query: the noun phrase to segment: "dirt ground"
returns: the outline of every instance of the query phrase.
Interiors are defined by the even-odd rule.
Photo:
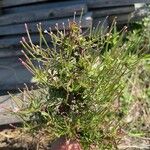
[[[37,135],[37,137],[36,138],[32,137],[28,134],[26,134],[22,133],[20,129],[4,129],[0,131],[0,150],[50,150],[50,144],[47,136],[45,135],[43,136],[41,132],[41,135]]]
[[[0,131],[0,150],[50,150],[50,144],[48,138],[48,136],[42,135],[42,133],[35,138],[32,137],[27,134],[23,134],[20,129],[4,129]],[[149,150],[150,148],[150,138],[134,137],[125,136],[121,141],[122,142],[118,145],[118,149],[121,150]]]

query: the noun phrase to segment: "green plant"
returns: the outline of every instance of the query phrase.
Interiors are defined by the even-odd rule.
[[[123,123],[123,115],[121,115],[123,108],[118,105],[118,102],[122,94],[124,88],[123,79],[127,74],[133,70],[139,59],[135,52],[138,51],[137,46],[129,41],[130,42],[124,42],[124,36],[126,32],[126,26],[122,31],[118,32],[116,30],[116,25],[115,21],[108,32],[104,34],[98,26],[95,30],[91,28],[86,32],[82,33],[80,26],[77,22],[69,22],[70,31],[59,31],[58,28],[56,33],[45,31],[45,32],[49,37],[50,41],[47,41],[40,25],[38,27],[40,37],[40,41],[39,45],[33,44],[26,25],[29,42],[23,39],[22,44],[27,51],[23,53],[27,60],[21,62],[25,65],[25,67],[33,73],[33,80],[36,82],[39,89],[36,91],[30,91],[26,89],[26,94],[29,100],[26,107],[21,108],[16,114],[23,120],[30,133],[37,133],[44,129],[44,131],[49,133],[53,139],[64,136],[68,139],[76,139],[80,141],[84,149],[90,149],[91,146],[98,147],[98,149],[117,149],[117,143],[119,139],[119,131]],[[132,55],[130,49],[135,51]]]
[[[143,50],[144,51],[148,53],[150,52],[150,28],[149,30],[150,24],[150,17],[146,17],[141,20],[142,21],[134,22],[134,23],[130,25],[130,31],[127,37],[127,39],[134,43],[136,43],[133,41],[138,41],[139,43],[139,47],[140,45]]]
[[[129,33],[127,37],[128,42],[139,41],[139,46],[142,47],[142,51],[146,54],[145,55],[139,62],[136,66],[135,70],[132,72],[127,76],[124,78],[128,81],[125,82],[125,88],[123,94],[123,98],[122,102],[123,102],[124,111],[127,115],[126,120],[128,123],[126,130],[130,132],[132,136],[138,134],[143,136],[148,137],[150,136],[149,131],[150,121],[149,117],[150,113],[150,100],[149,102],[150,96],[149,92],[150,90],[150,54],[149,56],[150,48],[150,32],[149,28],[150,24],[150,20],[148,16],[147,18],[144,18],[141,22],[137,22],[132,26],[132,30]],[[130,110],[129,107],[128,107],[130,104]]]

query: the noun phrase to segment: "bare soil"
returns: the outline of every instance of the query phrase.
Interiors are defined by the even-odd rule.
[[[23,134],[20,129],[4,129],[0,131],[0,150],[51,150],[51,145],[47,135],[41,135],[43,134],[36,136],[38,137],[32,137],[27,134]],[[122,150],[149,150],[150,148],[150,138],[135,137],[131,137],[126,135],[126,136],[123,137],[120,144],[118,146],[119,149]]]
[[[36,137],[32,137],[28,134],[26,134],[22,132],[21,131],[21,130],[17,128],[18,129],[4,129],[0,131],[0,150],[50,150],[50,145],[49,140],[47,135],[37,135]]]

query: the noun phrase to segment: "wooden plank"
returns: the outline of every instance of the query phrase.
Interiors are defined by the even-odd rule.
[[[68,30],[68,19],[71,21],[72,19],[73,21],[73,17],[70,17],[72,18],[56,19],[44,21],[41,22],[43,30],[44,29],[49,30],[49,27],[51,27],[52,31],[55,31],[56,30],[55,26],[56,28],[56,23],[58,23],[58,26],[59,30],[63,30],[63,28],[64,28],[62,23],[64,23],[66,30]],[[16,25],[10,25],[4,26],[0,26],[0,36],[12,35],[17,34],[17,35],[20,34],[24,34],[26,33],[25,29],[24,24],[18,24]],[[82,18],[82,23],[81,21],[82,28],[87,28],[91,26],[92,22],[92,13],[89,13],[85,14]],[[33,23],[28,23],[28,26],[30,33],[35,33],[39,32],[37,30],[36,24],[40,22],[35,22]],[[76,21],[79,22],[80,18],[81,17],[76,17]]]
[[[26,22],[26,23],[35,21],[48,20],[46,19],[58,18],[74,16],[73,15],[75,11],[77,15],[80,15],[83,9],[84,13],[87,12],[87,8],[85,4],[79,3],[81,4],[71,4],[67,6],[60,6],[56,8],[45,9],[40,11],[41,10],[36,10],[36,11],[20,13],[14,14],[4,15],[0,17],[0,23],[1,27],[3,25],[15,24],[22,23]]]
[[[130,5],[132,6],[118,7],[114,7],[98,9],[91,11],[93,12],[93,16],[94,18],[106,16],[114,15],[121,14],[130,13],[134,11],[135,11],[135,9],[134,5]]]
[[[21,118],[17,117],[14,113],[13,115],[12,112],[16,112],[21,109],[25,107],[26,107],[26,105],[30,103],[30,102],[27,95],[25,91],[21,93],[19,92],[13,92],[13,94],[12,94],[14,98],[14,99],[9,95],[8,94],[8,93],[4,95],[1,95],[1,90],[0,93],[0,126],[5,125],[16,123],[20,123],[22,122]],[[37,89],[32,90],[32,94],[34,93],[37,97],[40,94],[39,89],[35,88]],[[10,93],[12,93],[11,91]]]
[[[28,99],[28,95],[27,97],[26,92],[20,93],[21,92],[17,93],[19,92],[14,92],[13,95],[15,99],[15,102],[9,94],[8,96],[8,92],[6,95],[1,95],[1,90],[0,93],[0,126],[5,125],[16,123],[20,123],[23,121],[20,118],[10,112],[16,112],[27,105],[30,101]],[[31,92],[35,94],[36,94],[36,96],[40,94],[38,89],[35,90]]]
[[[2,2],[4,8],[5,7],[9,7],[21,5],[26,4],[30,4],[40,2],[45,2],[50,0],[3,0],[3,4]]]
[[[24,83],[30,83],[31,85],[32,81],[31,83],[32,78],[32,74],[23,66],[19,60],[19,58],[17,57],[13,57],[9,58],[1,58],[0,61],[0,90],[3,90],[16,89],[20,87],[23,87],[24,85]]]
[[[5,49],[9,48],[12,49],[16,48],[21,45],[20,42],[20,41],[22,38],[21,34],[20,36],[7,37],[0,39],[0,49]],[[32,38],[33,43],[37,44],[39,41],[39,36],[37,35],[33,35]],[[27,38],[28,40],[27,36],[24,36],[26,40]]]
[[[2,0],[0,0],[0,16],[2,13]]]
[[[11,57],[18,56],[22,56],[21,49],[23,48],[18,46],[17,48],[11,49],[6,48],[8,49],[0,49],[0,59],[6,57]]]
[[[45,2],[48,2],[46,3],[51,2],[61,2],[62,0],[2,0],[3,2],[2,1],[2,6],[3,8],[7,7],[11,8],[12,7],[18,6],[35,4],[36,3],[37,5],[37,3],[41,4]],[[81,2],[86,2],[86,0],[73,0],[71,1],[77,1],[75,2],[81,1],[79,2],[83,1]],[[67,0],[64,0],[65,1]]]
[[[21,118],[20,120],[17,116],[11,114],[11,111],[15,111],[19,109],[16,104],[12,99],[10,95],[3,95],[5,96],[0,96],[0,125],[5,125],[14,123],[18,123],[21,122]],[[18,98],[24,99],[25,97],[24,98],[22,94],[15,94],[15,96],[20,97]],[[17,105],[18,104],[21,102],[17,101]]]
[[[74,0],[68,1],[64,0],[62,1],[58,1],[54,0],[54,2],[49,1],[46,3],[39,3],[27,5],[15,6],[16,7],[3,8],[3,10],[5,13],[6,14],[20,13],[25,12],[29,12],[34,10],[38,10],[38,11],[42,9],[45,9],[56,8],[60,6],[62,7],[67,6],[73,4],[71,5],[78,4],[86,4],[85,0]]]
[[[19,123],[22,121],[20,119],[13,115],[9,115],[7,111],[7,115],[4,111],[4,113],[1,113],[0,116],[0,126],[12,124]]]
[[[30,88],[32,87],[36,87],[36,83],[26,82],[26,83],[19,83],[7,84],[0,85],[2,86],[0,90],[4,92],[5,94],[6,92],[7,91],[18,91],[18,89],[24,89],[25,88],[25,84]]]
[[[131,5],[135,3],[150,3],[150,0],[87,0],[88,9],[89,8],[100,8],[105,7],[120,6],[124,6]]]

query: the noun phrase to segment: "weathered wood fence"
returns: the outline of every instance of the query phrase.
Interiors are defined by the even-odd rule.
[[[34,43],[39,42],[39,38],[37,34],[36,24],[41,22],[44,29],[49,29],[50,26],[54,31],[56,23],[58,23],[61,30],[62,28],[62,22],[67,25],[69,19],[73,19],[74,13],[76,11],[76,19],[79,20],[80,15],[83,10],[82,28],[86,28],[99,22],[105,20],[106,16],[109,16],[105,23],[108,26],[116,15],[117,17],[118,24],[127,24],[129,20],[133,21],[147,15],[148,9],[146,5],[150,3],[150,0],[0,0],[0,91],[7,90],[13,90],[24,86],[24,83],[30,84],[31,82],[32,76],[21,64],[18,59],[22,55],[20,51],[21,47],[20,41],[23,36],[26,37],[26,31],[25,33],[24,23],[27,23]],[[10,105],[10,101],[9,96],[2,96],[0,99],[0,105],[4,104],[5,106]],[[0,124],[8,123],[8,121],[12,122],[5,117],[0,116]],[[137,3],[143,3],[140,5],[134,5]],[[3,111],[0,106],[0,112]],[[7,99],[9,99],[7,103]]]

